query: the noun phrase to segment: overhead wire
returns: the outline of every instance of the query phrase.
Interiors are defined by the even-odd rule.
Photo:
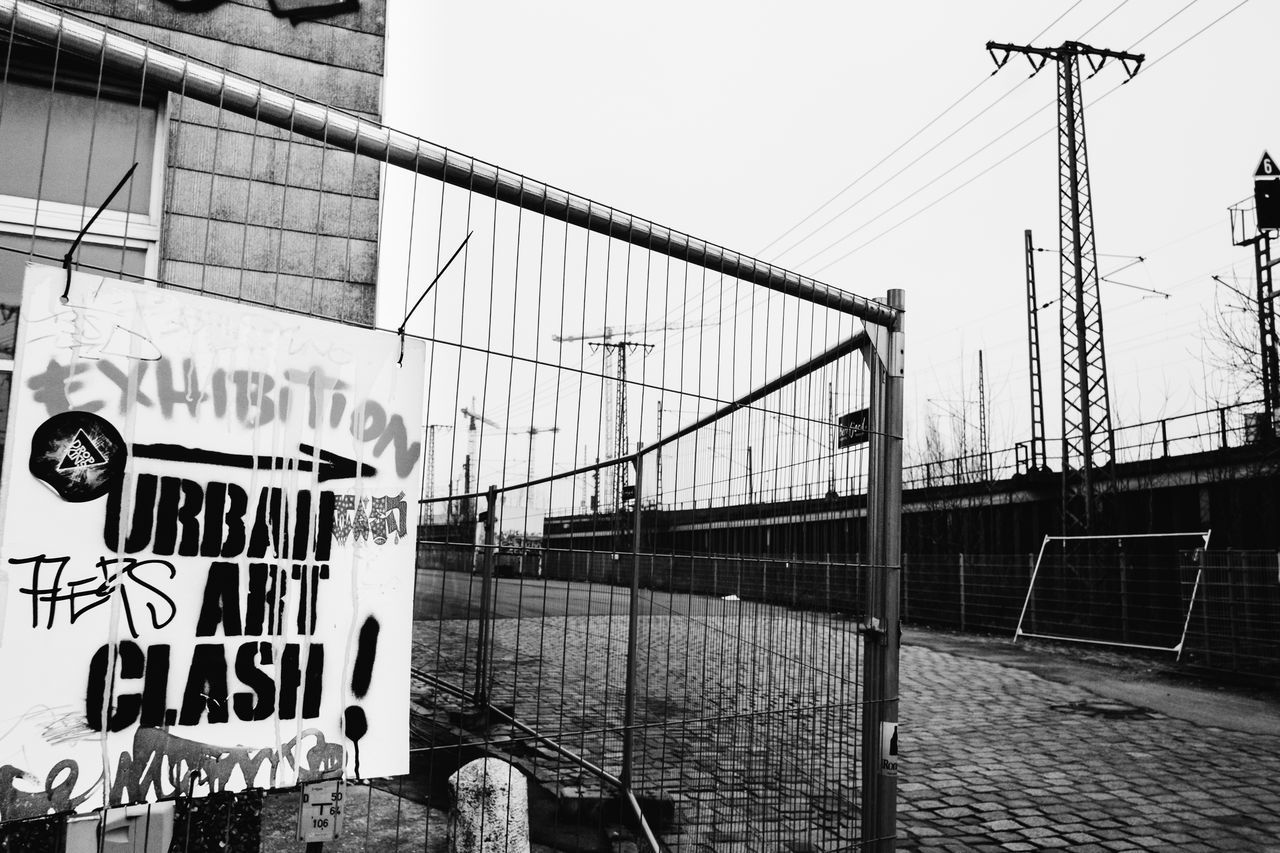
[[[818,233],[890,182],[921,162],[925,157],[963,130],[996,105],[1012,94],[1026,82],[1025,78],[978,113],[874,188],[785,250],[774,256],[774,262]],[[982,79],[957,100],[952,103],[874,165],[862,173],[833,196],[765,246],[758,254],[762,254],[764,250],[775,244],[827,207],[842,195],[869,175],[883,163],[908,145],[950,112],[993,76],[997,72],[993,72]],[[1064,18],[1080,4],[1080,0],[1076,1],[1030,39],[1035,41]],[[904,199],[901,199],[888,209],[855,230],[860,230],[883,216],[932,184],[933,180]],[[1122,0],[1085,32],[1090,32],[1126,4],[1129,0]],[[1003,134],[986,146],[948,169],[943,175],[968,161],[1004,136]],[[1035,116],[1045,111],[1049,105],[1044,105],[1005,133],[1011,132]],[[834,246],[829,246],[802,261],[788,266],[799,267],[813,260]],[[1184,7],[1152,31],[1153,33],[1187,7]],[[734,317],[740,316],[748,309],[743,308],[735,310]],[[770,299],[777,298],[775,294],[766,294],[763,298]],[[837,243],[849,238],[852,233],[846,233]],[[1191,0],[1192,4],[1199,0]],[[876,239],[884,235],[877,235]],[[827,269],[829,265],[822,268]]]
[[[802,226],[871,174],[878,168],[918,138],[967,99],[994,76],[995,71],[985,76],[885,155],[873,165],[862,172],[840,190],[754,253],[759,256]],[[1061,21],[1084,1],[1077,0],[1031,37],[1032,41],[1038,39]],[[947,136],[943,141],[948,140],[1017,89],[1023,83],[1020,83]],[[895,178],[908,168],[918,164],[919,160],[937,148],[941,141],[922,154],[888,180]],[[734,310],[735,319],[750,308],[742,308]],[[794,246],[775,255],[775,261],[791,250]],[[764,294],[765,299],[777,298],[775,294]],[[884,183],[873,189],[868,195],[879,190]],[[799,242],[803,243],[813,234],[809,234]],[[751,298],[755,298],[755,289],[751,289]],[[1121,7],[1128,0],[1121,0]]]
[[[913,220],[1022,152],[1040,140],[1056,131],[1056,127],[1049,127],[958,185],[878,234],[814,270],[813,274],[821,273]],[[1144,64],[1143,76],[1149,76],[1151,69],[1237,10],[1247,4],[1249,0],[1240,2],[1152,61]],[[961,164],[995,145],[1035,115],[1047,108],[1047,105],[1016,124],[964,159]],[[880,218],[889,211],[885,211],[847,234],[831,245],[837,245]],[[1090,105],[1100,102],[1127,84],[1127,80],[1118,84],[1090,101]],[[913,193],[915,195],[942,179],[947,173],[943,173]],[[1165,21],[1171,20],[1184,10],[1180,10]],[[796,265],[802,267],[807,261]]]

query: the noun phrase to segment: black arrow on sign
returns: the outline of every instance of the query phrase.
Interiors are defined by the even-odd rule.
[[[306,458],[292,459],[266,455],[236,454],[182,446],[175,444],[135,444],[132,448],[133,456],[159,460],[264,470],[279,470],[318,471],[318,481],[323,482],[329,480],[375,476],[377,470],[368,464],[357,465],[356,461],[322,449],[318,453],[318,464],[315,447],[305,444],[299,444],[299,450]]]

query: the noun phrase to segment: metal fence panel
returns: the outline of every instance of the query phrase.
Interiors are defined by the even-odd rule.
[[[2,0],[0,37],[10,58],[0,79],[0,127],[19,123],[18,94],[69,98],[84,106],[86,143],[58,179],[86,175],[70,192],[38,179],[20,221],[0,223],[0,278],[28,262],[57,264],[91,214],[121,146],[95,146],[98,113],[118,115],[151,166],[138,194],[86,231],[75,265],[148,283],[363,324],[372,320],[370,281],[401,293],[399,334],[426,341],[428,380],[423,434],[408,437],[425,457],[413,608],[410,775],[349,783],[346,849],[439,849],[451,773],[475,757],[499,756],[527,774],[535,841],[604,844],[624,839],[676,849],[887,849],[893,836],[896,733],[897,515],[900,509],[902,336],[900,294],[871,301],[330,108],[307,102],[34,3]],[[175,849],[286,849],[290,844],[298,793],[253,791],[180,802],[172,825]],[[52,843],[64,830],[64,814],[32,825],[4,824],[4,837]],[[39,146],[24,152],[42,170],[55,159],[47,126]],[[0,792],[0,821],[18,788]]]

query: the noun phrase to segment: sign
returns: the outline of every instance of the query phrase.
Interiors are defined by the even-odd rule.
[[[622,485],[621,494],[621,499],[624,501],[634,501],[636,497],[636,486],[633,484]]]
[[[410,502],[420,482],[422,419],[424,345],[400,340],[395,335],[78,273],[63,303],[64,270],[28,266],[23,293],[0,506],[0,821],[251,787],[286,787],[323,778],[407,773],[408,684],[414,542]]]
[[[1255,180],[1262,179],[1280,179],[1280,171],[1269,153],[1264,151],[1258,166],[1255,171],[1254,176]]]
[[[869,440],[868,424],[869,420],[869,409],[865,408],[840,416],[838,420],[838,428],[837,447],[842,448],[850,447],[865,443]]]
[[[880,727],[881,741],[881,775],[890,776],[896,777],[898,773],[898,722],[882,722]]]
[[[1267,230],[1280,229],[1280,173],[1275,162],[1265,151],[1254,174],[1254,191],[1257,226],[1258,230]]]
[[[343,822],[344,791],[341,780],[337,779],[307,784],[302,787],[299,809],[297,840],[301,842],[323,842],[336,840],[341,834]]]

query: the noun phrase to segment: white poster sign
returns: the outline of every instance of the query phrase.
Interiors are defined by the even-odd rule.
[[[389,334],[203,297],[76,273],[65,303],[63,270],[32,266],[26,273],[0,502],[0,820],[251,787],[283,787],[321,778],[394,775],[406,772],[415,499],[420,483],[424,346]]]

